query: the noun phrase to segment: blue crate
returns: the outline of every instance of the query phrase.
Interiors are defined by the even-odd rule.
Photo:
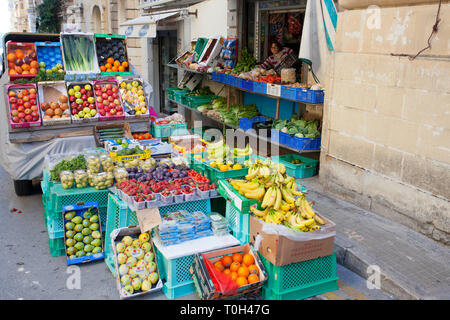
[[[291,136],[288,134],[281,131],[280,131],[279,135],[280,135],[279,141],[280,139],[280,144],[286,145],[289,146],[293,146],[291,147],[295,148],[295,144],[294,146],[293,141],[291,144]]]
[[[321,146],[321,137],[311,138],[304,138],[294,137],[294,148],[301,150],[320,150]]]
[[[63,61],[61,47],[61,42],[36,42],[36,51],[38,58],[38,62],[45,62],[45,69],[50,69],[54,67],[58,64],[63,65]]]
[[[308,89],[307,94],[306,102],[314,104],[319,104],[324,102],[324,91],[322,90],[309,90]]]
[[[308,88],[299,88],[296,92],[296,99],[297,101],[306,102],[307,98],[308,90]]]
[[[285,86],[282,85],[281,88],[281,98],[283,98],[293,100],[297,100],[297,93],[298,89],[296,88]]]
[[[254,81],[250,80],[241,79],[240,84],[240,88],[244,90],[250,91],[254,91]]]
[[[253,90],[254,92],[263,94],[267,94],[267,84],[263,82],[254,82],[253,86]]]
[[[240,128],[244,130],[245,131],[251,129],[252,129],[252,124],[255,123],[259,122],[266,123],[267,119],[266,117],[262,116],[255,116],[257,117],[241,118],[240,121]]]
[[[277,143],[281,143],[280,139],[281,139],[280,133],[282,132],[280,130],[272,129],[271,130],[271,140]]]
[[[174,299],[187,295],[194,293],[195,293],[195,286],[193,281],[191,281],[191,282],[180,285],[174,286],[169,286],[166,282],[163,286],[162,290],[168,299]]]
[[[192,278],[189,269],[192,264],[194,260],[194,255],[190,255],[178,258],[172,259],[167,259],[155,245],[155,252],[156,250],[158,268],[160,275],[161,279],[165,280],[165,285],[170,287],[174,287],[192,282]]]

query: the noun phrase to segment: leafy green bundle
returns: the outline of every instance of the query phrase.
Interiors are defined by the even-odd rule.
[[[256,64],[256,60],[252,54],[248,52],[247,48],[243,48],[241,53],[241,57],[235,67],[231,72],[231,74],[237,74],[250,71],[254,68]]]
[[[71,171],[79,170],[81,169],[86,170],[87,166],[85,158],[83,155],[79,155],[71,160],[63,160],[57,164],[54,168],[50,170],[51,178],[51,180],[56,181],[60,181],[60,174],[61,172],[66,170]]]

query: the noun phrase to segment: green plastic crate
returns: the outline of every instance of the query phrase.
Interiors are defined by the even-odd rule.
[[[204,96],[190,96],[186,97],[188,107],[195,108],[195,109],[200,106],[206,104],[210,104],[212,100],[213,100],[218,97],[215,95],[206,95]]]
[[[209,164],[214,161],[207,161],[204,165],[207,172],[207,176],[212,182],[217,184],[219,179],[220,180],[231,178],[241,178],[245,177],[248,173],[249,168],[245,168],[232,170],[222,171],[217,168],[212,168]],[[243,165],[244,161],[250,159],[250,157],[237,157],[235,158],[230,158],[229,160],[234,163],[238,163]]]
[[[173,94],[174,100],[175,101],[182,104],[186,104],[185,95],[189,93],[190,91],[186,89],[183,90],[177,91],[176,90]]]
[[[276,156],[272,157],[272,161],[283,164],[286,168],[286,173],[290,176],[296,178],[306,178],[314,176],[318,173],[318,167],[319,161],[309,158],[294,154],[287,154],[289,155]],[[297,159],[303,162],[301,164],[292,164],[291,161]]]
[[[178,135],[188,135],[189,133],[187,129],[187,123],[177,124],[165,124],[159,125],[152,123],[152,136],[158,138],[167,138],[171,136]]]
[[[198,38],[196,42],[196,44],[194,50],[196,54],[195,61],[199,61],[198,60],[202,54],[209,40],[208,38]]]
[[[171,100],[175,100],[175,92],[177,92],[182,90],[184,90],[176,87],[174,88],[167,88],[166,91],[168,94],[168,98]]]
[[[258,202],[254,199],[248,199],[242,195],[236,190],[234,188],[227,180],[219,180],[218,184],[218,193],[232,204],[233,207],[241,213],[245,213],[250,211],[250,207]]]
[[[65,254],[64,238],[52,239],[50,238],[48,239],[50,252],[51,257],[55,257],[64,256]]]
[[[259,252],[259,256],[268,274],[268,280],[263,287],[264,291],[263,295],[266,300],[300,300],[328,292],[338,290],[336,267],[336,252],[331,255],[319,258],[281,266],[275,266],[266,259]]]

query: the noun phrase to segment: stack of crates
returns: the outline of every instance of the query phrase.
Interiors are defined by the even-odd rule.
[[[109,189],[99,190],[92,187],[77,189],[64,189],[59,182],[51,181],[48,171],[44,170],[43,179],[41,182],[42,193],[42,199],[44,210],[44,221],[49,237],[49,243],[50,253],[52,257],[56,257],[65,255],[64,235],[64,230],[62,212],[62,207],[66,205],[72,205],[81,201],[86,202],[98,202],[100,215],[101,225],[102,230],[106,230],[107,206]]]

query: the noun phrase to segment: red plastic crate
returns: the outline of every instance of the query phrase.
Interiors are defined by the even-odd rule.
[[[38,96],[36,84],[10,84],[12,85],[7,85],[6,88],[8,96],[9,117],[11,128],[15,129],[17,128],[21,128],[36,127],[41,126],[41,111]],[[36,99],[37,112],[39,116],[39,120],[30,122],[17,123],[12,121],[11,114],[12,110],[11,109],[11,99],[9,96],[9,92],[15,92],[16,94],[23,89],[35,89],[36,91]]]

